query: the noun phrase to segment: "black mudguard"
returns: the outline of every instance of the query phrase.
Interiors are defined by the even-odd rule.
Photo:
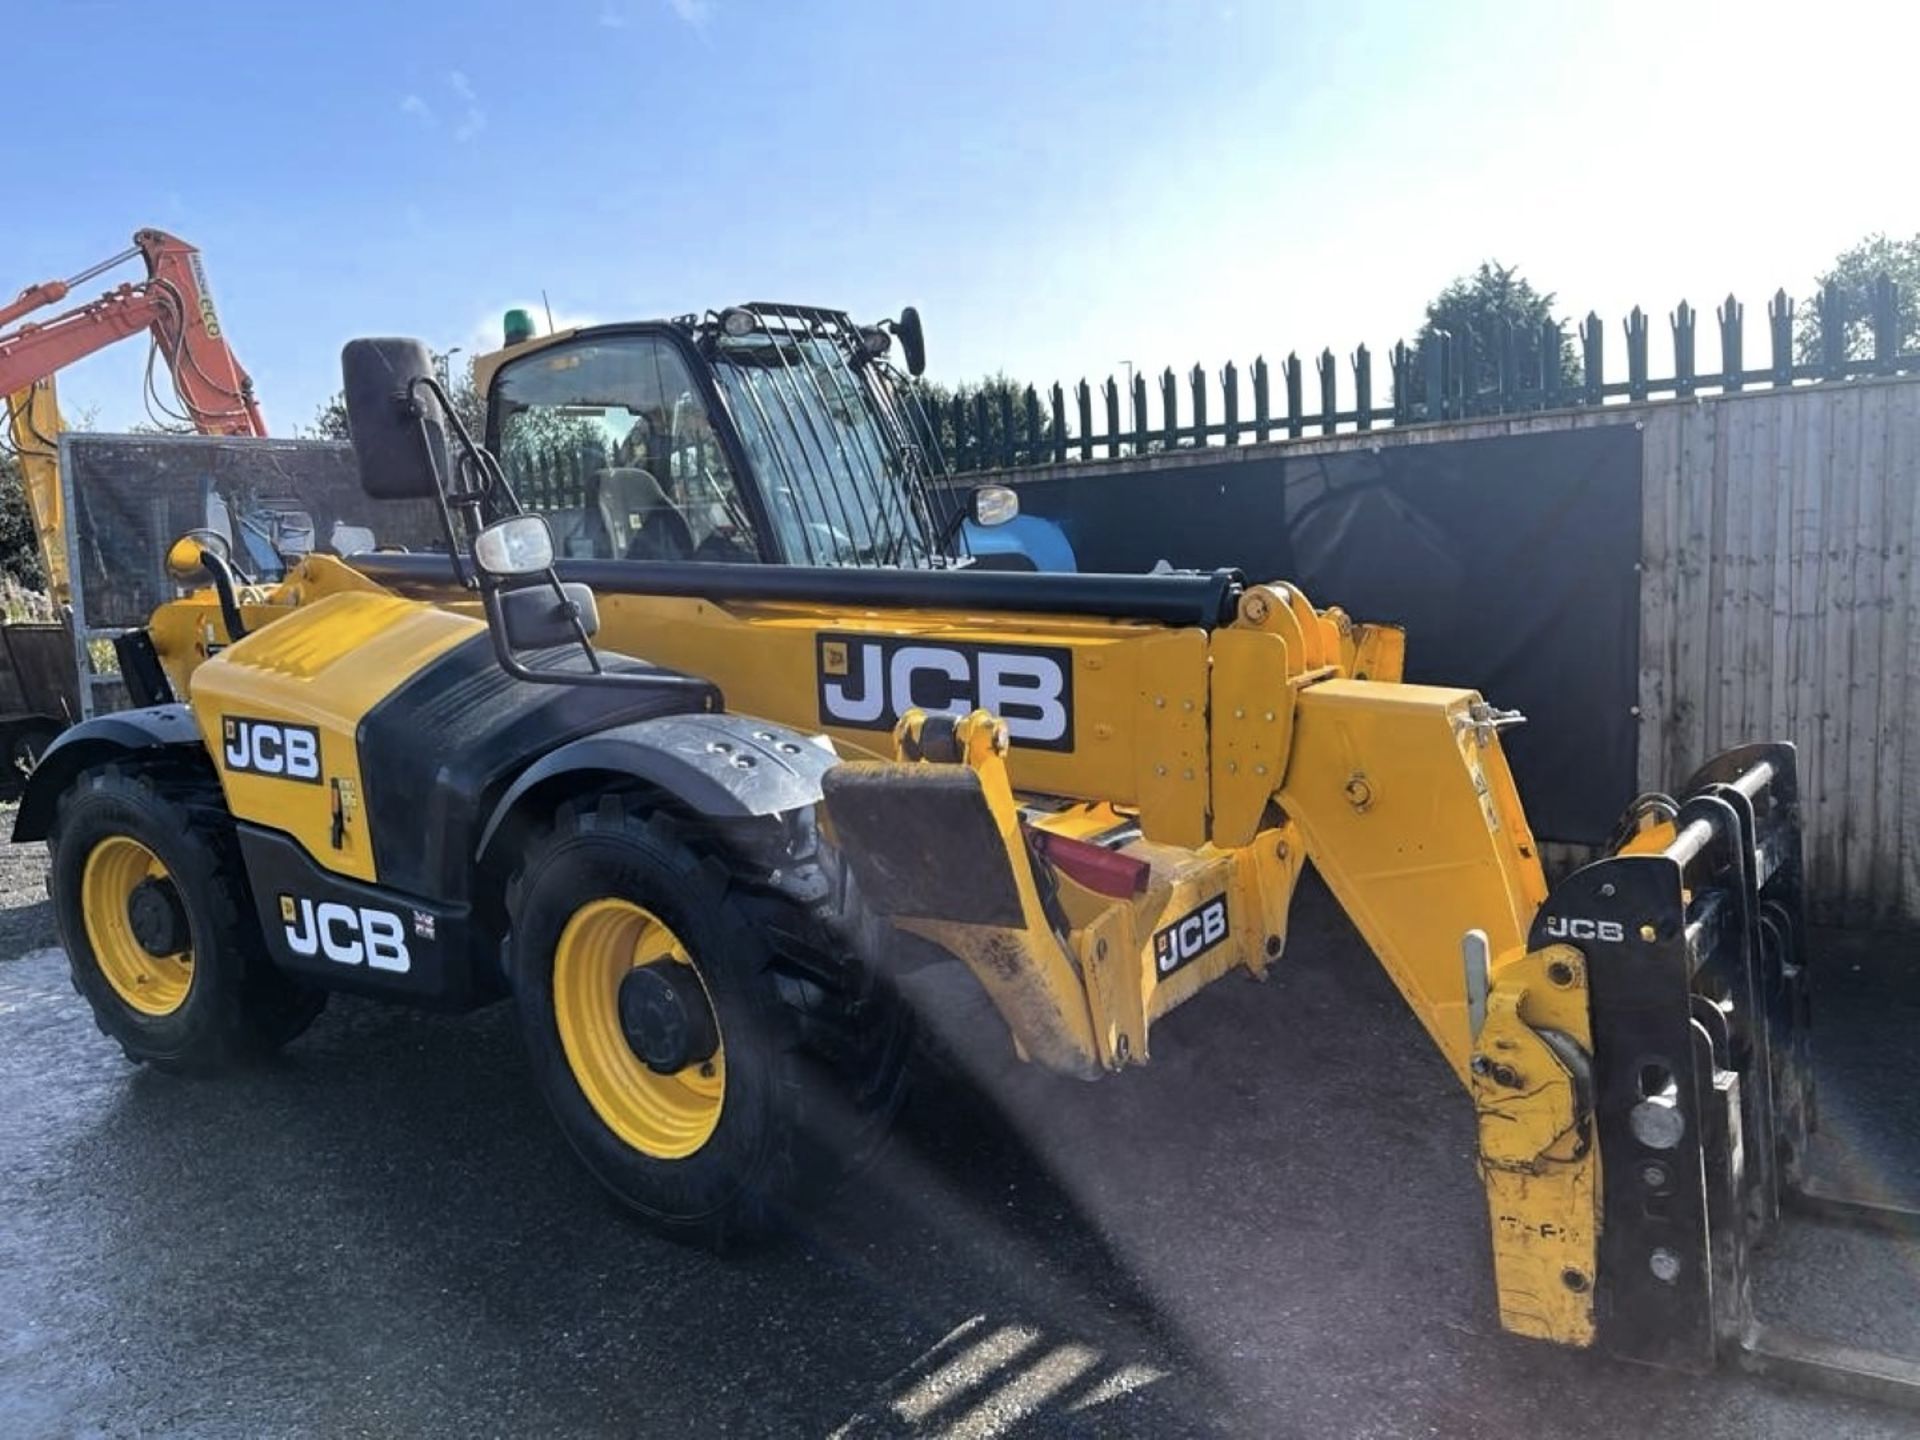
[[[45,750],[26,783],[12,836],[14,843],[45,839],[50,830],[60,794],[83,770],[121,756],[150,756],[169,749],[204,757],[204,745],[188,705],[173,703],[98,716],[66,730]]]
[[[558,747],[527,768],[496,803],[482,832],[475,859],[486,866],[508,820],[520,807],[564,786],[565,777],[592,774],[626,775],[658,789],[693,813],[714,818],[743,818],[776,815],[818,803],[822,795],[822,776],[839,761],[827,741],[745,716],[709,712],[667,715],[616,726]]]

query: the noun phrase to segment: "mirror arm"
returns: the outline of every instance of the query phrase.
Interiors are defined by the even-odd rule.
[[[974,519],[974,504],[973,493],[970,489],[940,527],[934,548],[936,552],[945,553],[961,532],[965,524]]]
[[[956,507],[942,525],[936,537],[934,550],[939,553],[945,553],[970,517],[969,507],[964,504]]]
[[[492,645],[497,661],[507,673],[517,679],[537,683],[549,683],[558,677],[544,676],[524,664],[514,652],[508,642],[505,617],[500,605],[498,587],[483,583],[480,588],[483,608]]]
[[[597,651],[583,622],[579,607],[568,597],[555,569],[550,565],[544,574],[547,582],[564,612],[579,644],[585,653],[592,673],[598,675],[606,673]]]
[[[465,459],[471,462],[481,475],[481,490],[473,497],[483,502],[497,494],[504,496],[507,503],[506,515],[522,513],[522,508],[512,490],[497,459],[485,447],[475,440],[457,411],[448,392],[434,376],[421,376],[414,379],[411,385],[425,388],[436,399]],[[465,499],[471,493],[463,490],[457,498]],[[413,400],[417,412],[420,407]]]
[[[464,549],[448,498],[449,487],[441,473],[428,421],[428,412],[415,396],[411,384],[404,393],[404,401],[413,416],[420,445],[433,475],[433,497],[448,545],[448,554],[458,584],[469,590],[477,588],[476,577],[468,573],[463,553]],[[414,385],[425,384],[433,391],[438,391],[437,382],[416,379]]]
[[[468,590],[479,588],[478,577],[468,574],[464,558],[464,549],[453,514],[453,506],[460,506],[476,530],[485,520],[488,500],[496,500],[497,518],[524,513],[497,459],[476,443],[454,406],[450,396],[435,376],[416,376],[409,383],[403,399],[414,417],[422,445],[435,476],[434,494],[458,582]],[[454,477],[442,476],[428,426],[429,413],[415,392],[423,389],[436,400],[460,453]],[[478,486],[448,483],[460,478],[458,471],[470,465],[480,475]]]
[[[200,551],[200,563],[210,577],[230,643],[244,638],[248,632],[241,615],[238,600],[235,573],[227,559],[203,546]]]

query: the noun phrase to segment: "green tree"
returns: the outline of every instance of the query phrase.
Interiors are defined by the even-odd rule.
[[[1800,363],[1812,363],[1822,359],[1823,321],[1818,300],[1821,291],[1832,292],[1844,334],[1844,356],[1849,359],[1867,359],[1873,355],[1872,307],[1875,284],[1883,275],[1898,285],[1896,338],[1898,354],[1920,350],[1920,235],[1895,240],[1877,231],[1839,254],[1830,268],[1817,277],[1815,293],[1799,304],[1796,313],[1796,352]]]
[[[1050,455],[1055,441],[1066,435],[1054,425],[1049,395],[1039,393],[1039,424],[1037,438],[1029,433],[1026,406],[1028,385],[999,372],[957,389],[926,379],[910,381],[907,387],[909,418],[916,426],[920,423],[913,402],[916,398],[932,426],[934,437],[947,464],[957,469],[993,468],[1006,451],[1009,436],[1003,423],[1003,397],[1011,401],[1012,413],[1011,447],[1018,461]],[[953,403],[956,393],[962,397],[966,410],[964,447],[960,444],[953,417]],[[986,399],[986,429],[984,437],[976,430],[976,397],[981,396]]]
[[[303,433],[309,438],[327,439],[344,441],[350,438],[350,429],[343,392],[337,392],[317,409],[313,420]]]
[[[1416,338],[1410,383],[1415,404],[1426,400],[1426,356],[1441,330],[1456,335],[1469,328],[1474,338],[1474,374],[1467,379],[1470,394],[1498,389],[1501,322],[1512,327],[1521,378],[1529,381],[1538,371],[1543,326],[1553,318],[1554,293],[1539,291],[1513,267],[1488,259],[1472,273],[1455,278],[1425,307],[1425,317]],[[1581,371],[1570,335],[1562,334],[1557,361],[1563,389],[1579,384]]]
[[[45,578],[35,530],[19,465],[11,454],[0,453],[0,573],[22,586],[36,590],[44,588]]]

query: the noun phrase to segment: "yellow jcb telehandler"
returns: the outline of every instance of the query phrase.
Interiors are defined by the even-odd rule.
[[[581,1156],[621,1199],[674,1232],[716,1238],[758,1226],[860,1151],[893,1104],[906,1028],[893,982],[906,964],[958,963],[978,979],[1026,1060],[1083,1079],[1150,1060],[1153,1022],[1215,979],[1281,961],[1294,882],[1311,860],[1454,1070],[1476,1109],[1502,1324],[1518,1334],[1696,1370],[1726,1358],[1897,1399],[1920,1398],[1920,1371],[1762,1326],[1749,1306],[1748,1255],[1793,1203],[1876,1220],[1890,1213],[1812,1189],[1806,1168],[1814,1105],[1794,752],[1776,743],[1721,754],[1672,795],[1635,802],[1619,850],[1549,888],[1499,738],[1517,719],[1470,690],[1401,683],[1402,636],[1238,575],[1041,575],[982,570],[949,553],[959,521],[1005,513],[1001,494],[941,497],[883,358],[885,333],[825,311],[761,305],[656,326],[606,327],[527,345],[488,370],[493,451],[461,431],[418,345],[355,341],[345,357],[354,440],[370,494],[442,496],[450,553],[307,557],[271,590],[241,590],[218,555],[187,545],[214,585],[160,611],[122,660],[153,706],[75,728],[36,770],[15,835],[52,835],[55,904],[81,989],[123,1044],[200,1005],[224,1017],[219,1039],[282,1039],[314,988],[361,988],[411,1002],[468,1004],[510,992],[550,1102]],[[518,492],[552,482],[549,444],[600,455],[598,517],[528,514]],[[872,521],[856,537],[807,521],[803,498],[838,486]],[[847,558],[915,560],[883,569],[783,564],[809,535]],[[657,523],[682,559],[624,559]],[[589,554],[555,557],[576,522]],[[592,632],[645,664],[593,653]]]

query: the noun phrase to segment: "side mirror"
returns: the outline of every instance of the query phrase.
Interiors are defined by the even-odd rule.
[[[375,499],[433,497],[446,453],[446,429],[441,407],[430,391],[414,382],[435,377],[430,354],[420,341],[400,338],[366,338],[349,341],[342,351],[344,396],[352,442],[363,492]],[[424,444],[421,423],[424,419],[426,432]]]
[[[473,540],[472,553],[475,566],[484,576],[497,581],[542,574],[552,567],[554,556],[551,531],[544,517],[536,514],[521,514],[498,521],[482,530]]]
[[[924,373],[926,366],[926,356],[924,334],[921,320],[916,307],[909,306],[904,308],[894,330],[901,342],[903,355],[909,375],[919,377]]]
[[[508,651],[519,652],[577,644],[583,636],[589,639],[598,632],[597,604],[591,588],[581,583],[563,583],[557,593],[551,585],[536,583],[498,592],[496,598],[501,629]]]
[[[987,484],[975,487],[969,494],[969,517],[974,524],[985,527],[1002,525],[1017,517],[1020,510],[1019,497],[1015,490],[1007,486]]]

